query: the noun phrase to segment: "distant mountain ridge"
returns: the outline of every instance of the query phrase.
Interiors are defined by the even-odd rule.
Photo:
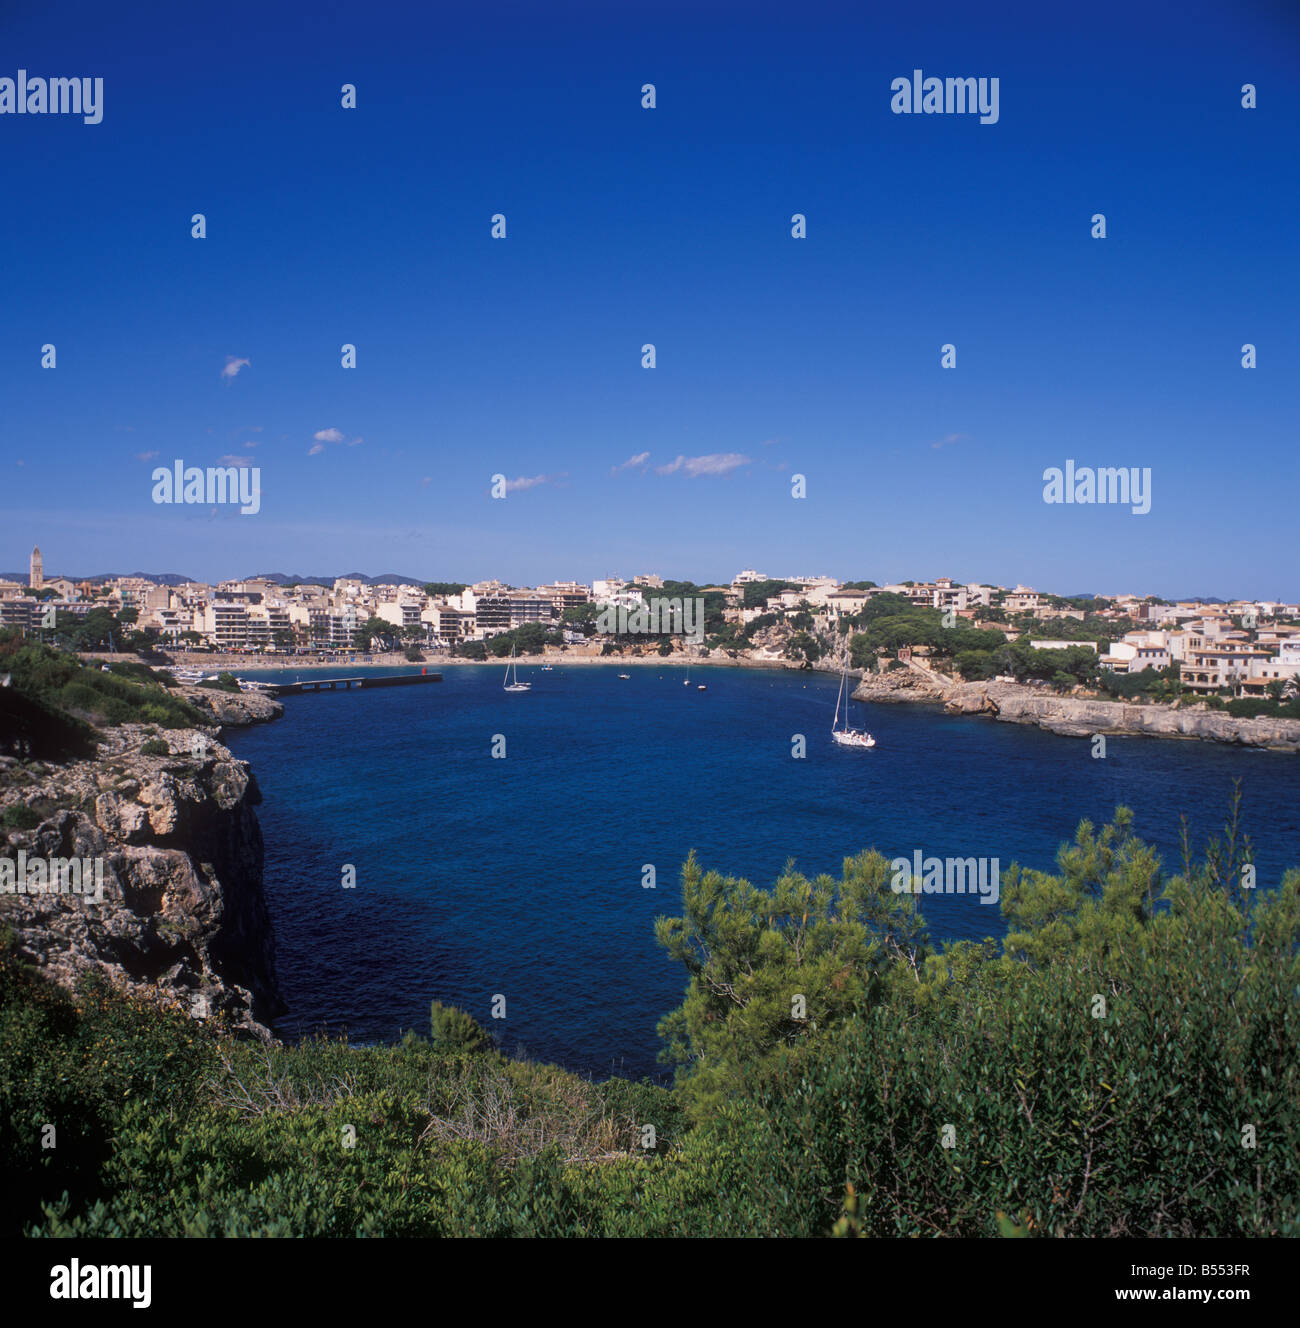
[[[401,584],[424,585],[429,579],[390,573],[369,576],[356,572],[320,577],[309,577],[276,572],[256,574],[243,578],[222,578],[226,580],[240,579],[269,581],[278,584],[299,583],[332,586],[336,579],[356,580],[370,585],[385,584]],[[163,585],[174,586],[199,580],[191,576],[175,573],[159,573],[136,571],[128,573],[113,572],[87,576],[59,573],[46,578],[47,581],[64,577],[75,582],[85,581],[100,582],[120,577],[130,577],[148,580]],[[27,586],[30,574],[25,572],[0,572],[0,580],[14,581]]]
[[[98,582],[120,577],[131,577],[150,580],[159,584],[178,585],[195,579],[179,573],[157,573],[136,571],[127,573],[113,572],[87,576],[57,572],[46,575],[45,580],[66,579],[76,582],[85,581]],[[0,572],[0,579],[14,581],[24,585],[29,584],[29,572]]]
[[[422,586],[432,579],[392,573],[388,573],[371,576],[358,572],[349,572],[326,577],[316,577],[286,574],[278,572],[257,574],[246,579],[266,580],[279,584],[295,582],[330,586],[338,579],[355,580],[369,585],[386,584],[410,584]]]

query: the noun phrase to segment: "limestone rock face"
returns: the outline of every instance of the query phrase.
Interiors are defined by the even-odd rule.
[[[175,755],[147,756],[139,748],[152,734],[132,724],[110,730],[96,758],[55,765],[0,758],[0,809],[22,801],[43,818],[34,829],[0,832],[0,857],[100,859],[104,901],[57,893],[0,895],[0,920],[15,932],[21,957],[52,979],[70,988],[82,973],[99,971],[117,986],[153,998],[178,1002],[198,1019],[222,1015],[234,1029],[263,1039],[272,1036],[264,1023],[284,1009],[276,984],[272,929],[262,887],[263,840],[254,808],[261,798],[252,771],[209,734],[201,757],[193,754],[192,731],[163,733]]]
[[[173,688],[173,693],[210,715],[216,724],[234,726],[268,722],[283,715],[283,702],[259,692],[230,692],[193,685]]]
[[[942,702],[948,694],[947,689],[938,684],[929,676],[913,669],[895,669],[882,673],[872,672],[864,675],[862,681],[852,694],[853,699],[874,702]]]

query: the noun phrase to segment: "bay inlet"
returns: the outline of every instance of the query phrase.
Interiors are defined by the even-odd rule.
[[[285,697],[285,717],[273,725],[228,732],[223,741],[253,766],[264,796],[265,884],[276,933],[280,981],[290,1011],[274,1026],[282,1038],[344,1028],[355,1042],[392,1042],[407,1028],[427,1033],[430,1000],[462,1005],[513,1049],[592,1075],[660,1076],[656,1022],[681,1000],[686,976],[654,945],[653,918],[680,911],[678,873],[692,848],[703,866],[769,886],[790,858],[804,874],[839,873],[842,858],[872,846],[887,855],[990,859],[1047,870],[1084,817],[1103,824],[1121,803],[1135,809],[1137,834],[1158,846],[1168,871],[1179,869],[1179,817],[1186,815],[1197,849],[1223,822],[1237,780],[1261,889],[1275,886],[1284,868],[1300,864],[1300,764],[1294,755],[1148,738],[1110,738],[1104,760],[1083,740],[923,707],[857,706],[879,745],[869,752],[839,748],[829,739],[838,680],[825,674],[710,668],[707,691],[681,687],[681,667],[646,665],[620,681],[615,668],[520,669],[534,684],[527,694],[503,694],[499,669],[440,663],[441,686]],[[921,904],[936,939],[1001,936],[1001,914],[972,895],[926,897]],[[496,995],[506,997],[506,1020],[490,1018]],[[655,867],[655,889],[643,888],[645,865]],[[807,755],[792,755],[802,733]]]

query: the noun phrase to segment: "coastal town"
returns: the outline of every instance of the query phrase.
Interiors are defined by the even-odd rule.
[[[359,654],[402,652],[404,657],[486,658],[519,646],[520,654],[573,659],[647,655],[825,667],[844,639],[853,641],[853,666],[861,671],[907,665],[951,682],[982,675],[970,669],[968,645],[1018,645],[1020,657],[1074,661],[1075,684],[1145,675],[1171,679],[1182,697],[1282,701],[1294,696],[1300,679],[1300,603],[1265,600],[1171,600],[1132,593],[1070,598],[1026,587],[961,582],[948,577],[879,585],[818,575],[770,576],[751,568],[740,571],[727,583],[668,582],[654,573],[517,587],[492,579],[470,585],[347,577],[319,583],[260,576],[209,584],[172,577],[118,576],[89,580],[46,574],[40,548],[35,548],[26,579],[0,579],[0,627],[51,639],[101,609],[132,631],[131,645],[262,663],[355,660]],[[637,611],[683,600],[703,602],[699,635],[637,629]],[[1071,675],[1055,668],[1046,680],[1062,685]],[[873,634],[872,624],[896,629]]]

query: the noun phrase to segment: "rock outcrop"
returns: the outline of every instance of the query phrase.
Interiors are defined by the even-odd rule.
[[[57,764],[0,758],[0,815],[8,826],[40,820],[30,828],[0,831],[0,857],[99,859],[102,864],[103,902],[57,893],[0,894],[0,920],[15,932],[19,955],[51,979],[70,988],[84,972],[101,972],[116,986],[167,1003],[178,1003],[197,1019],[221,1016],[234,1030],[269,1039],[266,1022],[284,1009],[276,985],[272,932],[262,884],[263,842],[254,807],[261,799],[252,771],[216,740],[215,730],[151,731],[135,724],[109,729],[96,757]],[[271,718],[275,700],[194,689],[215,699],[208,712],[234,714],[232,703],[255,719]],[[151,754],[161,742],[170,745],[171,755]]]
[[[283,703],[273,697],[259,692],[232,692],[195,685],[182,685],[170,689],[172,693],[210,715],[215,723],[222,726],[238,726],[268,722],[283,715]]]
[[[857,700],[886,703],[903,702],[919,702],[942,703],[950,689],[936,683],[929,675],[911,667],[880,672],[867,672],[851,695]]]

